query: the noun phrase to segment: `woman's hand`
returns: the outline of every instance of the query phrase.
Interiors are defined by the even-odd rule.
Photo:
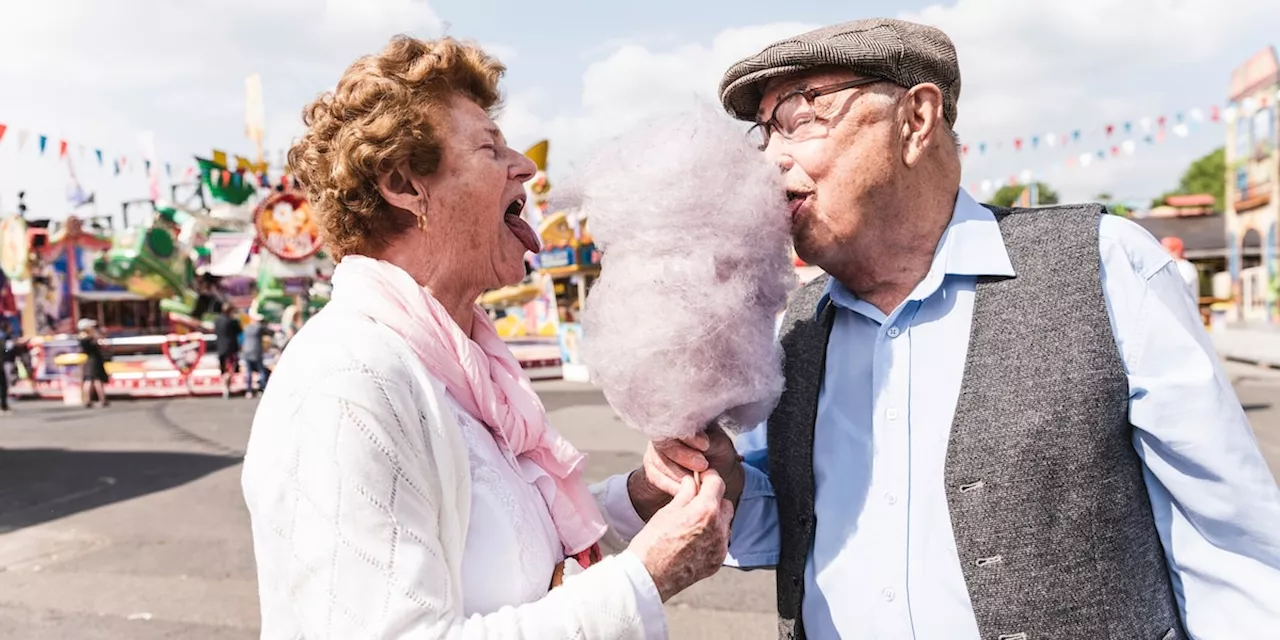
[[[701,484],[696,486],[690,474],[683,478],[675,495],[666,506],[657,511],[628,547],[644,564],[664,602],[696,582],[714,574],[724,562],[728,552],[729,530],[733,515],[733,505],[724,498],[725,485],[720,475],[713,470],[702,473]]]

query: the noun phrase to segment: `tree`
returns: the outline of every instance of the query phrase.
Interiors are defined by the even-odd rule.
[[[990,204],[1001,207],[1009,207],[1017,203],[1023,191],[1027,189],[1027,185],[1016,184],[1001,187],[989,201]],[[1033,204],[1045,205],[1057,204],[1059,200],[1058,194],[1043,182],[1036,182],[1038,193],[1038,202]]]
[[[1194,161],[1183,174],[1178,189],[1164,194],[1152,202],[1152,206],[1162,206],[1167,197],[1174,195],[1199,194],[1205,193],[1213,195],[1215,199],[1215,209],[1220,212],[1225,210],[1226,172],[1225,148],[1221,147]]]

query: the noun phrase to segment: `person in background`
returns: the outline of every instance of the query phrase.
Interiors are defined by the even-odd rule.
[[[250,322],[243,330],[243,343],[241,347],[241,355],[245,363],[246,387],[246,397],[250,398],[254,397],[253,386],[254,377],[257,373],[259,394],[265,392],[265,388],[269,374],[264,362],[264,340],[267,331],[262,322],[262,315],[254,311],[249,314]]]
[[[1183,241],[1179,237],[1170,236],[1162,238],[1161,245],[1173,256],[1178,273],[1186,284],[1193,300],[1198,304],[1200,296],[1200,286],[1199,273],[1195,265],[1185,258],[1185,249]]]
[[[80,333],[79,338],[79,344],[82,352],[86,357],[83,367],[82,391],[84,406],[88,407],[92,405],[95,392],[100,402],[100,407],[105,408],[109,403],[105,387],[109,377],[105,369],[106,355],[100,341],[102,337],[97,328],[97,322],[91,319],[83,318],[78,323],[77,327]]]
[[[0,362],[0,414],[6,415],[10,413],[9,398],[9,366],[14,363],[17,342],[13,338],[9,331],[5,330],[4,335],[3,347],[4,349],[2,362]]]
[[[230,398],[231,381],[239,366],[240,354],[240,339],[243,329],[234,305],[228,303],[223,306],[223,311],[216,319],[214,324],[215,342],[223,386],[223,398]]]

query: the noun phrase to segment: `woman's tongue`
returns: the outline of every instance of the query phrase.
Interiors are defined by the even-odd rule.
[[[540,242],[535,232],[527,222],[518,215],[504,214],[504,222],[508,228],[524,246],[529,252],[537,253],[541,250]]]

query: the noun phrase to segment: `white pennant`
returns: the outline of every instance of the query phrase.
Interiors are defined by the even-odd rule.
[[[1093,154],[1082,154],[1079,158],[1079,162],[1083,167],[1087,167],[1091,165],[1094,158]]]
[[[1032,181],[1034,177],[1034,173],[1029,169],[1024,169],[1019,176],[1020,181],[1024,184],[1028,184]]]
[[[30,135],[30,131],[25,129],[18,130],[18,150],[21,151],[27,142]]]
[[[1144,132],[1150,132],[1152,128],[1153,122],[1152,118],[1148,117],[1142,117],[1140,120],[1140,125]]]
[[[1175,135],[1179,137],[1187,137],[1189,134],[1189,128],[1187,124],[1183,123],[1178,123],[1180,124],[1175,125],[1172,130]]]
[[[1136,143],[1131,139],[1127,139],[1122,144],[1122,148],[1124,152],[1128,155],[1133,155],[1136,150]]]
[[[1191,119],[1195,122],[1203,122],[1205,118],[1204,112],[1198,108],[1192,108],[1189,113]]]
[[[981,181],[981,190],[984,196],[992,191],[992,181],[989,179],[985,179]]]
[[[1057,135],[1054,133],[1047,133],[1045,136],[1045,140],[1046,144],[1050,147],[1055,147],[1057,143]]]

